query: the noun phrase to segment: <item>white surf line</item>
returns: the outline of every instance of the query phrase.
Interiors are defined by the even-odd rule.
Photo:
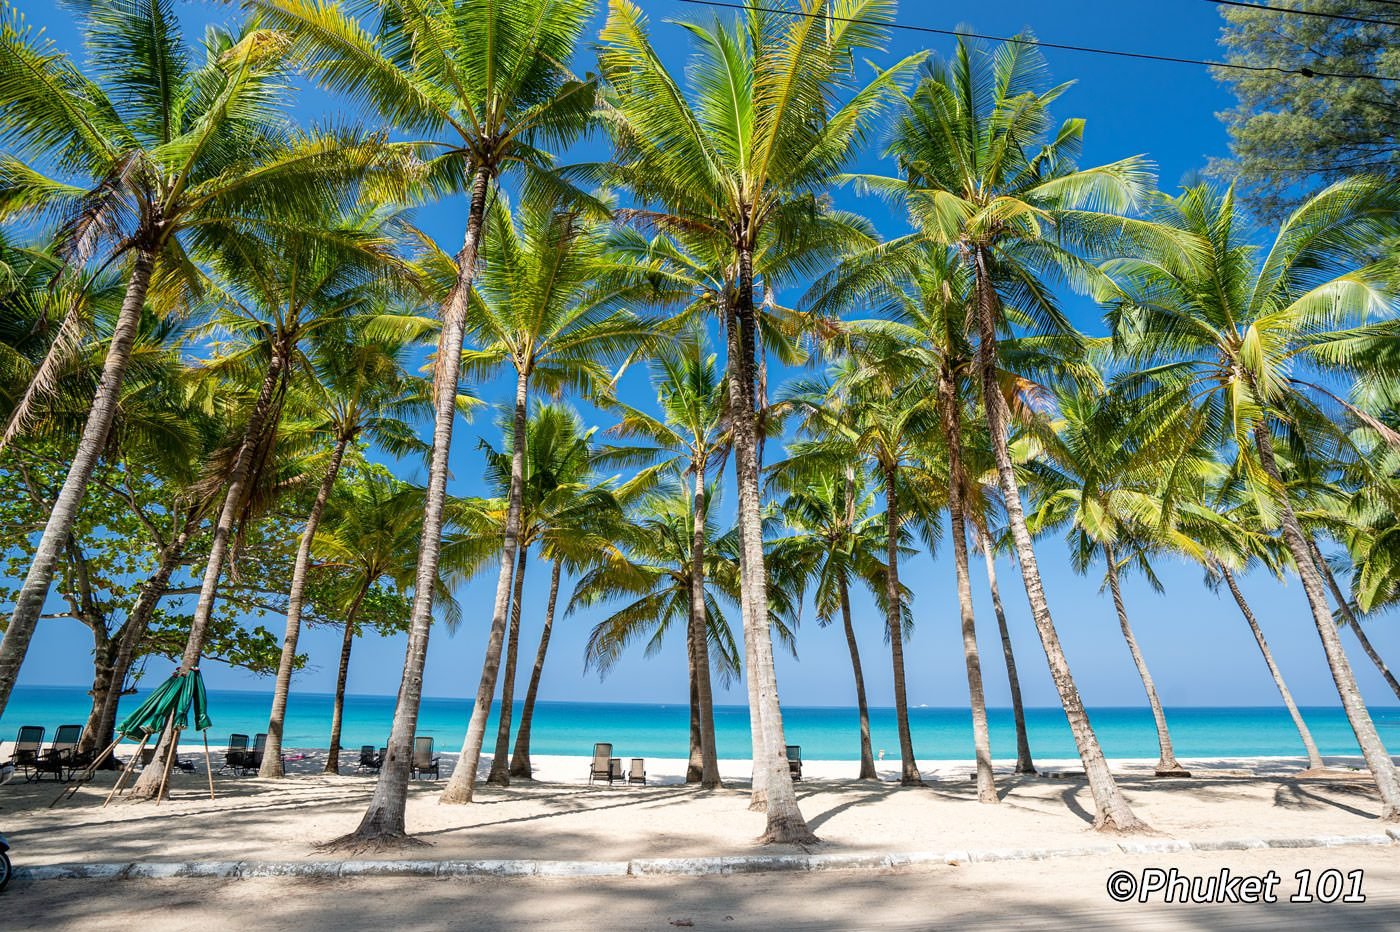
[[[1354,846],[1389,846],[1400,843],[1400,828],[1381,833],[1357,835],[1325,835],[1197,841],[1158,839],[1055,848],[970,849],[882,854],[813,854],[745,855],[686,858],[639,858],[626,861],[591,861],[499,859],[462,860],[385,860],[110,862],[75,863],[16,867],[15,881],[206,878],[239,879],[279,876],[322,879],[367,876],[482,877],[527,877],[690,876],[826,870],[894,870],[931,865],[1008,861],[1032,861],[1110,854],[1129,855],[1262,849],[1300,849]]]

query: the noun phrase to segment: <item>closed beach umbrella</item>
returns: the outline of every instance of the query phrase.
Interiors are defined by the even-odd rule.
[[[184,675],[177,673],[162,684],[118,726],[119,735],[134,740],[141,740],[158,733],[165,727],[173,711],[175,717],[175,726],[181,730],[190,727],[190,711],[194,713],[194,730],[206,730],[212,725],[207,708],[207,696],[200,672],[196,669]]]

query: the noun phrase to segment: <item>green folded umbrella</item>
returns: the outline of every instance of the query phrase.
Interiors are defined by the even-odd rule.
[[[207,708],[207,696],[200,672],[196,669],[184,674],[176,673],[158,687],[148,698],[120,723],[117,730],[120,735],[132,740],[140,740],[163,731],[174,712],[176,727],[180,729],[190,728],[190,713],[193,712],[193,730],[206,730],[212,725]]]

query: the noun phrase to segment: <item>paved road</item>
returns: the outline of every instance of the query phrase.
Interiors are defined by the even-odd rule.
[[[317,882],[280,878],[222,881],[54,881],[16,885],[0,896],[0,929],[89,932],[210,932],[260,930],[504,930],[727,930],[1090,929],[1214,930],[1223,929],[1400,929],[1400,848],[1355,848],[1074,858],[1040,862],[987,863],[897,872],[834,872],[695,878],[607,878],[585,881],[526,879],[429,880],[409,878],[366,878]],[[1263,875],[1270,869],[1281,877],[1279,904],[1190,905],[1112,902],[1104,889],[1110,873],[1123,869],[1140,878],[1144,869],[1174,867],[1184,875]],[[1326,869],[1364,870],[1365,904],[1300,905],[1287,902],[1297,870],[1311,870],[1314,877]]]

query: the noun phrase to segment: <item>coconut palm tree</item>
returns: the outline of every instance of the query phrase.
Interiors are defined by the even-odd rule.
[[[1150,564],[1150,552],[1162,548],[1162,502],[1174,499],[1175,491],[1161,486],[1184,472],[1181,457],[1163,457],[1161,444],[1139,444],[1138,420],[1126,399],[1082,389],[1057,390],[1054,421],[1042,420],[1032,431],[1040,453],[1028,466],[1033,476],[1028,486],[1035,502],[1027,525],[1034,536],[1065,527],[1072,564],[1077,572],[1085,573],[1096,558],[1106,565],[1105,583],[1110,590],[1121,631],[1148,698],[1157,733],[1159,756],[1155,771],[1158,776],[1187,775],[1175,758],[1165,713],[1144,656],[1130,623],[1121,588],[1121,575],[1135,565],[1159,593],[1162,587]]]
[[[316,422],[309,426],[329,442],[323,473],[303,529],[293,569],[281,656],[275,681],[264,758],[258,776],[271,779],[283,776],[281,741],[287,700],[300,630],[302,608],[314,541],[323,512],[335,486],[347,451],[361,441],[371,442],[389,454],[400,457],[426,451],[404,418],[425,412],[431,388],[424,380],[409,375],[406,368],[413,344],[403,340],[374,339],[347,326],[318,334],[309,357],[315,376],[306,386]],[[464,396],[458,407],[468,406],[473,400]]]
[[[349,135],[301,134],[292,130],[283,112],[289,85],[282,41],[253,23],[236,32],[211,29],[198,50],[186,47],[170,0],[95,0],[78,15],[87,40],[91,75],[83,72],[49,40],[25,25],[13,8],[0,31],[0,103],[9,151],[0,158],[0,218],[57,219],[57,254],[72,275],[94,264],[126,266],[126,286],[96,390],[61,494],[56,499],[0,646],[0,712],[5,707],[50,587],[56,562],[108,437],[144,308],[149,301],[160,313],[185,302],[198,282],[191,280],[192,260],[226,233],[274,217],[284,226],[338,198],[340,183],[356,178],[383,156],[384,145]],[[47,388],[48,376],[74,341],[57,340],[50,363],[40,367],[34,389],[9,420],[7,436],[28,419],[29,403]],[[59,327],[69,338],[78,330],[79,309]]]
[[[1110,303],[1115,352],[1136,371],[1124,383],[1172,399],[1178,417],[1164,419],[1178,428],[1197,422],[1229,446],[1263,526],[1278,529],[1302,583],[1342,705],[1380,792],[1383,820],[1400,820],[1400,780],[1362,699],[1329,606],[1323,576],[1286,484],[1275,432],[1283,429],[1287,444],[1305,452],[1321,443],[1343,455],[1354,449],[1343,425],[1352,417],[1378,429],[1386,426],[1329,390],[1315,371],[1347,373],[1353,358],[1325,335],[1393,308],[1394,274],[1386,265],[1372,265],[1371,245],[1395,236],[1400,219],[1395,190],[1365,178],[1335,184],[1307,201],[1284,221],[1271,245],[1258,247],[1235,215],[1234,193],[1199,185],[1159,204],[1153,218],[1195,244],[1191,250],[1144,259],[1122,258],[1104,267],[1115,283],[1101,294]]]
[[[859,188],[884,193],[906,206],[916,230],[910,238],[955,250],[972,280],[972,331],[977,337],[974,363],[1007,519],[1033,616],[1096,805],[1095,827],[1109,832],[1144,829],[1113,780],[1070,671],[1049,609],[1024,514],[1008,440],[1011,415],[999,377],[999,339],[1014,329],[1071,338],[1074,332],[1056,305],[1048,280],[1064,280],[1083,288],[1096,272],[1080,255],[1119,244],[1126,238],[1156,244],[1153,226],[1120,216],[1140,204],[1150,187],[1149,167],[1138,157],[1083,170],[1074,165],[1084,122],[1070,119],[1052,133],[1049,107],[1067,86],[1045,89],[1043,60],[1034,46],[1008,42],[989,52],[960,39],[949,63],[931,64],[900,112],[887,151],[898,163],[902,177],[850,176]]]
[[[626,0],[611,0],[599,56],[601,71],[615,92],[605,115],[616,141],[614,175],[643,205],[629,215],[663,229],[687,229],[712,241],[733,271],[725,312],[745,591],[741,606],[756,688],[751,716],[755,724],[755,799],[767,809],[766,841],[805,842],[814,838],[801,815],[788,773],[767,622],[768,588],[763,559],[756,383],[759,369],[754,254],[765,236],[796,230],[821,211],[817,199],[874,125],[895,81],[922,56],[912,56],[863,83],[855,78],[854,57],[883,43],[894,9],[885,0],[857,0],[844,6],[839,17],[821,0],[804,0],[764,10],[749,8],[740,19],[688,25],[696,54],[688,66],[689,82],[678,81],[655,54],[641,9]]]
[[[620,364],[653,341],[657,326],[623,307],[636,288],[634,270],[609,256],[605,226],[547,197],[528,197],[514,214],[503,198],[496,198],[488,214],[482,252],[485,262],[475,282],[466,319],[481,346],[461,353],[464,371],[484,377],[503,368],[513,371],[515,385],[511,410],[511,464],[497,597],[474,708],[467,728],[461,759],[441,797],[445,803],[469,803],[472,798],[477,766],[502,657],[513,574],[520,551],[529,393],[532,387],[557,395],[570,388],[597,395],[607,395],[614,377],[610,364]]]
[[[689,562],[694,556],[693,500],[685,474],[678,469],[636,503],[619,541],[620,549],[584,572],[578,581],[566,613],[623,598],[627,603],[593,626],[586,648],[585,663],[605,677],[630,645],[644,640],[648,656],[661,649],[667,632],[682,625],[689,640],[690,619],[696,597],[691,588],[699,577],[705,587],[698,597],[705,607],[706,656],[713,656],[722,682],[731,681],[740,671],[739,649],[722,605],[737,604],[739,596],[738,542],[735,528],[722,533],[711,516],[700,532],[704,539],[703,556],[707,564],[702,578],[693,572]],[[707,501],[715,502],[715,489],[707,492]],[[692,651],[687,650],[687,667],[692,666]]]
[[[362,632],[361,612],[379,603],[380,611],[370,613],[382,635],[407,630],[412,605],[402,605],[416,583],[417,548],[425,491],[396,479],[384,467],[357,465],[346,479],[336,485],[328,501],[322,523],[313,542],[313,553],[322,571],[338,576],[345,615],[325,773],[338,773],[345,690],[354,638]],[[455,598],[454,589],[471,576],[493,555],[491,549],[481,547],[472,531],[481,509],[480,503],[449,498],[445,508],[446,523],[433,609],[451,632],[460,622],[460,608]]]
[[[464,333],[488,204],[505,173],[521,174],[529,186],[555,191],[568,187],[554,173],[554,159],[547,147],[566,145],[588,126],[597,95],[592,81],[576,79],[568,69],[593,8],[592,0],[464,0],[426,5],[398,0],[381,0],[368,4],[364,20],[343,5],[307,0],[248,0],[270,25],[288,31],[295,39],[293,54],[324,87],[362,101],[389,125],[423,142],[428,153],[422,185],[431,197],[469,191],[462,250],[447,259],[450,285],[443,290],[434,376],[434,432],[413,619],[386,762],[362,823],[344,842],[348,845],[403,837],[407,784],[432,612],[432,581],[436,576]],[[495,617],[503,620],[509,584],[497,592]]]
[[[217,285],[210,290],[219,302],[210,326],[230,336],[202,368],[207,381],[231,374],[259,387],[249,406],[241,436],[220,479],[223,493],[187,642],[178,667],[183,674],[198,666],[235,528],[251,504],[253,492],[272,465],[279,441],[283,408],[296,375],[312,367],[306,356],[306,342],[318,333],[344,326],[348,317],[376,308],[386,294],[405,287],[403,262],[396,257],[391,219],[372,211],[355,210],[339,217],[322,213],[323,229],[308,233],[293,229],[226,235],[210,265]],[[146,769],[132,791],[139,797],[157,793],[165,767],[157,766]],[[158,742],[155,760],[163,762],[174,750],[169,731]]]
[[[705,529],[709,523],[708,487],[711,470],[720,471],[731,447],[727,411],[728,392],[717,370],[715,354],[708,353],[703,330],[696,326],[670,351],[662,351],[652,365],[652,379],[661,418],[621,403],[615,403],[620,419],[609,433],[635,442],[628,446],[600,451],[604,460],[646,464],[654,469],[671,470],[689,478],[693,487],[691,502],[692,552],[688,562],[693,576],[689,589],[692,601],[687,632],[687,641],[697,738],[687,773],[687,782],[698,782],[708,789],[721,786],[715,740],[708,639],[705,624]]]
[[[858,710],[861,760],[858,779],[878,779],[871,742],[867,697],[861,661],[852,618],[850,590],[857,586],[869,592],[879,605],[889,596],[886,586],[887,569],[882,559],[887,531],[883,515],[874,510],[874,495],[869,491],[866,471],[853,462],[836,471],[797,476],[776,463],[769,482],[787,492],[779,507],[785,533],[771,545],[781,558],[801,566],[801,585],[794,597],[804,599],[807,586],[811,586],[817,620],[822,627],[830,624],[839,612],[851,660]]]
[[[521,496],[521,526],[510,620],[506,644],[496,744],[488,782],[508,786],[512,768],[510,737],[522,601],[529,549],[537,545],[551,565],[551,586],[541,641],[526,698],[520,728],[526,739],[519,747],[524,778],[531,777],[528,757],[529,727],[552,627],[561,574],[566,563],[576,568],[598,558],[611,547],[620,522],[620,510],[609,480],[598,479],[593,444],[594,429],[585,428],[578,413],[564,405],[537,403],[527,420]],[[508,496],[512,478],[513,444],[509,419],[502,424],[507,441],[502,451],[482,443],[487,458],[487,483],[496,494],[488,506],[492,519],[503,519],[508,511]],[[503,520],[493,520],[486,533],[498,543],[503,536]]]
[[[788,459],[773,470],[801,475],[814,469],[840,471],[852,463],[863,464],[885,495],[885,592],[882,600],[893,667],[896,715],[901,749],[901,784],[922,785],[909,727],[904,650],[907,601],[899,580],[900,539],[907,529],[922,528],[931,540],[938,484],[947,480],[932,474],[925,455],[938,428],[932,392],[915,375],[921,359],[895,351],[849,357],[835,364],[830,382],[799,381],[792,386],[787,402],[800,410],[804,430],[811,440],[790,445]]]

